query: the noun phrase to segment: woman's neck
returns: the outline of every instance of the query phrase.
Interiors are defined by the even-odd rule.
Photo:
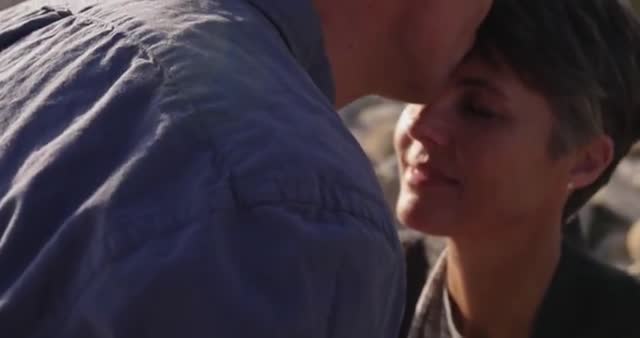
[[[485,337],[496,338],[528,338],[539,306],[552,279],[559,261],[561,252],[561,228],[552,222],[550,226],[509,227],[512,231],[501,233],[499,237],[491,236],[484,238],[453,238],[449,241],[447,255],[447,286],[456,306],[465,338]],[[534,229],[531,231],[523,231],[523,229]]]

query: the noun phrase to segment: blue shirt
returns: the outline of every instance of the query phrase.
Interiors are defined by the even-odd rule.
[[[393,223],[367,159],[332,107],[333,87],[317,16],[308,0],[110,0],[94,1],[32,0],[0,12],[0,332],[7,337],[252,337],[367,337],[395,337],[401,319],[404,300],[404,262]]]

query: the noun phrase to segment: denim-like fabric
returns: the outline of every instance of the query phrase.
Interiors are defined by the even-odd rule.
[[[275,337],[395,337],[402,315],[405,282],[403,259],[392,220],[367,159],[332,107],[333,87],[316,16],[309,0],[110,0],[92,1],[34,0],[0,11],[0,337]]]

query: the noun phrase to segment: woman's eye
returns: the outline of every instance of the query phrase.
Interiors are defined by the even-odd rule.
[[[465,103],[461,110],[465,118],[469,118],[487,120],[491,120],[497,118],[498,114],[491,110],[483,106],[471,103]]]

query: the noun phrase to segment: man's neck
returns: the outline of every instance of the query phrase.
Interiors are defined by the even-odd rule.
[[[358,47],[354,44],[350,46],[346,40],[343,45],[329,44],[326,46],[328,57],[330,61],[336,92],[335,102],[337,108],[341,108],[360,97],[368,94],[372,94],[372,90],[368,89],[366,85],[365,74],[367,73],[365,64],[357,64],[352,62],[358,53]]]
[[[391,40],[387,37],[392,26],[391,21],[397,15],[392,11],[396,6],[391,6],[389,1],[353,0],[313,0],[316,9],[321,19],[325,49],[331,65],[336,91],[336,107],[341,107],[364,95],[373,94],[377,92],[381,82],[385,81],[382,75],[386,70],[381,69],[383,64],[388,64],[385,59],[388,52],[384,44]]]
[[[465,337],[489,337],[493,338],[510,337],[528,337],[539,306],[552,279],[559,261],[561,252],[561,228],[556,226],[520,227],[495,238],[451,239],[447,250],[447,286],[460,316]],[[528,232],[521,229],[535,229]]]

